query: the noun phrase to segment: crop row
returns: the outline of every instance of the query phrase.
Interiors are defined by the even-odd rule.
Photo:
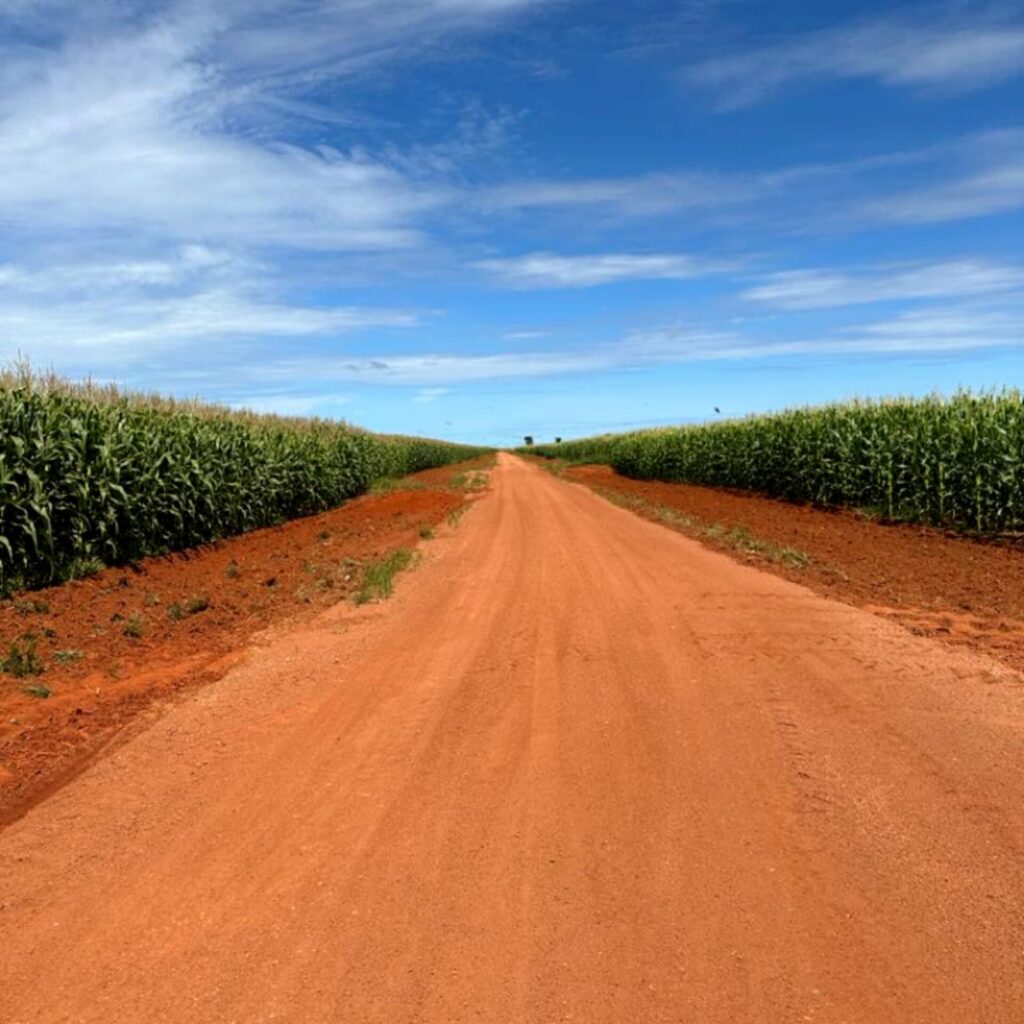
[[[0,378],[0,592],[74,577],[99,564],[116,564],[177,550],[329,509],[366,490],[378,478],[405,474],[471,457],[480,450],[426,439],[372,435],[344,424],[242,415],[194,404],[180,405],[19,376]]]
[[[1018,391],[982,394],[960,393],[951,398],[902,399],[877,402],[861,401],[703,425],[659,429],[590,438],[528,449],[550,457],[608,463],[625,476],[749,490],[792,500],[864,508],[888,517],[985,532],[1024,530],[1024,405]]]

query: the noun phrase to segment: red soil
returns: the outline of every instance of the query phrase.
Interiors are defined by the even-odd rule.
[[[747,494],[688,485],[630,480],[617,474],[607,466],[592,465],[569,468],[566,477],[595,489],[638,498],[651,507],[647,517],[656,518],[655,508],[666,507],[681,512],[704,526],[743,527],[759,540],[805,553],[812,561],[802,569],[752,553],[741,553],[743,559],[834,598],[894,620],[917,634],[979,649],[1019,669],[1024,669],[1024,547],[1007,543],[984,543],[930,527],[880,523],[850,510],[826,509]],[[726,542],[702,538],[716,548]]]
[[[335,510],[171,556],[148,559],[136,566],[105,570],[93,578],[22,595],[0,604],[0,656],[6,655],[10,644],[27,634],[35,635],[45,671],[41,676],[20,678],[0,673],[0,823],[7,822],[66,780],[154,701],[219,678],[238,660],[239,652],[254,635],[278,623],[309,616],[352,595],[360,584],[360,565],[396,549],[419,544],[421,530],[435,527],[466,500],[465,491],[450,487],[455,474],[484,466],[485,459],[419,473],[389,492],[362,496]],[[41,684],[53,692],[48,698],[33,697],[26,689]],[[190,614],[187,607],[196,598],[209,603],[207,608]],[[56,652],[74,652],[75,661],[61,665]],[[137,621],[142,636],[130,636]]]
[[[979,653],[951,648],[715,552],[504,454],[489,491],[457,530],[426,547],[420,567],[399,581],[393,600],[362,609],[340,605],[263,641],[216,685],[190,695],[0,834],[0,1020],[9,1024],[521,1024],[1021,1024],[1024,1001],[1024,771],[1024,677]]]

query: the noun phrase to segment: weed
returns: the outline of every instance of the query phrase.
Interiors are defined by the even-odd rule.
[[[65,666],[73,664],[81,660],[84,654],[79,650],[69,649],[56,651],[53,656],[55,661],[59,664]]]
[[[401,548],[392,552],[380,560],[367,564],[364,569],[361,587],[355,598],[355,603],[361,605],[377,598],[387,598],[392,594],[395,575],[410,565],[413,559],[413,554],[409,549]]]
[[[40,699],[48,699],[52,694],[52,689],[45,684],[39,683],[27,686],[23,688],[23,692],[27,695]]]
[[[65,574],[68,580],[76,580],[93,578],[103,571],[106,567],[101,560],[92,557],[76,558],[70,564]]]
[[[209,609],[210,605],[209,599],[204,596],[193,596],[186,602],[185,611],[190,616],[199,614]]]
[[[47,614],[51,611],[47,602],[39,599],[19,599],[14,602],[14,608],[17,613],[23,617],[33,614]]]
[[[704,536],[718,540],[728,546],[741,551],[754,554],[775,562],[787,565],[793,568],[806,568],[811,560],[807,554],[796,549],[781,546],[755,538],[746,527],[735,526],[728,530],[720,526],[715,526],[704,530]]]
[[[430,526],[425,526],[420,528],[419,534],[420,538],[426,540],[433,539],[435,535],[433,530]]]
[[[811,562],[810,556],[799,550],[773,544],[755,537],[747,528],[740,526],[728,528],[720,524],[704,525],[694,518],[667,506],[651,504],[639,496],[622,494],[605,488],[595,488],[596,492],[618,506],[655,518],[669,526],[696,537],[731,549],[753,554],[795,568],[805,569]]]
[[[174,601],[168,608],[167,613],[172,622],[177,622],[184,618],[184,611],[180,603]]]
[[[449,512],[446,518],[447,525],[452,528],[456,527],[467,510],[468,506],[466,505],[460,505]]]
[[[156,593],[148,592],[144,598],[144,605],[148,607],[153,607],[158,606],[162,603],[160,598]]]
[[[230,579],[236,579],[241,573],[236,561],[232,560],[225,570],[225,576]]]
[[[474,491],[483,489],[487,487],[489,482],[488,474],[483,472],[475,471],[459,472],[453,475],[450,481],[449,485],[452,489],[468,491]]]
[[[32,634],[27,634],[9,643],[7,655],[0,658],[0,671],[19,678],[30,676],[37,676],[43,673],[44,666],[37,652],[37,637]]]
[[[131,639],[141,639],[145,631],[143,619],[138,612],[134,612],[128,619],[122,629],[123,635]]]
[[[423,482],[409,479],[403,479],[392,477],[384,477],[371,484],[369,489],[371,494],[383,494],[398,490],[422,490],[427,487]]]

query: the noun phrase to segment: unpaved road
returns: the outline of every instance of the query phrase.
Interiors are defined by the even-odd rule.
[[[0,1022],[164,1024],[551,1022],[1019,1024],[1024,1016],[1024,692],[1013,673],[741,565],[504,455],[493,484],[452,537],[427,544],[425,560],[387,605],[331,611],[309,628],[268,639],[223,681],[176,707],[0,835]]]

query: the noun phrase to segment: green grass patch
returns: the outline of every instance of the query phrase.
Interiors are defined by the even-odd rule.
[[[8,644],[7,654],[0,658],[0,671],[18,678],[42,675],[44,669],[44,665],[37,651],[37,637],[32,634],[26,634]]]
[[[596,493],[620,507],[644,514],[697,539],[713,542],[717,546],[756,555],[765,559],[794,568],[802,569],[811,564],[811,557],[801,550],[775,544],[757,537],[746,527],[739,526],[727,527],[720,524],[707,525],[692,517],[668,506],[653,504],[638,496],[624,494],[604,488],[595,488]]]
[[[362,605],[376,599],[383,599],[391,596],[396,575],[410,566],[414,557],[413,552],[408,549],[400,548],[390,553],[382,559],[366,564],[363,570],[362,583],[355,597],[355,604]]]
[[[422,490],[426,489],[426,485],[420,481],[393,477],[386,477],[375,481],[370,485],[369,494],[384,494],[396,491]]]
[[[489,483],[489,477],[487,473],[479,470],[472,470],[454,473],[448,485],[453,489],[472,492],[485,489]]]
[[[446,517],[446,522],[450,528],[455,528],[461,520],[461,519],[468,509],[468,505],[464,504],[451,510]]]
[[[122,629],[123,635],[131,639],[140,639],[143,637],[145,630],[144,622],[141,615],[135,611],[128,619]]]

